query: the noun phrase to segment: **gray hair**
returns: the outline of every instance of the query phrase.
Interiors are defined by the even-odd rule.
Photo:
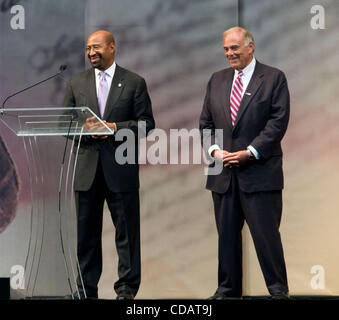
[[[236,26],[226,30],[223,34],[223,38],[230,33],[235,32],[241,32],[243,34],[245,42],[245,44],[247,47],[250,43],[251,41],[254,45],[254,38],[252,34],[248,31],[245,29],[241,27]]]

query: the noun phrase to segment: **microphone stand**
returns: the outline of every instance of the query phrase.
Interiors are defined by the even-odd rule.
[[[19,94],[36,86],[53,78],[59,76],[63,73],[63,71],[67,69],[67,65],[61,65],[58,73],[45,79],[34,84],[15,93],[7,97],[2,104],[2,109],[4,109],[5,105],[6,102],[11,98]],[[0,113],[2,113],[1,111],[0,109]]]

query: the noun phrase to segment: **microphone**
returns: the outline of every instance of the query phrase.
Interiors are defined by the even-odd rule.
[[[38,85],[51,79],[55,77],[60,76],[63,78],[61,75],[63,71],[67,69],[67,65],[61,65],[59,68],[59,72],[47,78],[32,85],[17,92],[7,97],[2,104],[2,109],[4,109],[5,103],[11,98],[17,95]]]

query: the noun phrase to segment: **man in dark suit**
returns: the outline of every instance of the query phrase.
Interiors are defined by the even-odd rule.
[[[4,231],[13,220],[15,218],[18,201],[19,184],[19,180],[17,174],[16,168],[11,156],[8,151],[6,146],[0,135],[0,233]]]
[[[87,56],[93,68],[85,71],[73,77],[69,82],[64,101],[64,106],[78,106],[85,105],[92,109],[116,134],[112,136],[92,136],[81,141],[75,175],[74,188],[76,195],[76,199],[78,219],[78,258],[87,297],[98,297],[98,284],[102,269],[102,257],[101,238],[104,200],[109,208],[116,231],[115,237],[117,252],[119,257],[118,268],[118,281],[113,285],[117,295],[117,299],[134,299],[140,284],[140,229],[138,145],[137,139],[119,141],[117,137],[119,130],[130,129],[134,137],[139,133],[138,124],[143,122],[144,136],[155,127],[152,111],[151,102],[144,79],[137,75],[115,64],[115,42],[112,34],[106,31],[100,30],[89,36],[86,45]],[[131,147],[126,150],[133,150],[133,161],[122,164],[116,156],[118,147],[123,143],[127,143]]]
[[[209,81],[200,120],[200,127],[205,151],[218,162],[223,164],[222,172],[217,175],[210,174],[207,179],[206,188],[212,191],[215,215],[218,234],[218,287],[211,299],[223,299],[242,296],[242,241],[241,232],[245,219],[249,227],[254,243],[257,255],[269,293],[275,298],[288,298],[288,288],[286,270],[282,245],[279,230],[282,211],[282,200],[283,178],[281,141],[288,126],[290,104],[288,86],[284,73],[277,69],[260,63],[254,57],[254,37],[245,29],[237,27],[224,31],[223,42],[226,57],[231,67],[214,73]],[[222,129],[222,134],[217,134],[218,129]]]

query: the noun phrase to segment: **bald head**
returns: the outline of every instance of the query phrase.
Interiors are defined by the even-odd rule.
[[[104,41],[108,43],[114,43],[115,45],[115,40],[112,34],[109,32],[105,30],[98,30],[90,35],[88,39],[90,39],[92,37],[98,37],[102,39]]]
[[[110,67],[113,64],[115,55],[115,41],[113,35],[109,32],[105,30],[100,30],[91,34],[88,38],[86,45],[86,49],[87,55],[92,66],[93,67],[103,71]]]

